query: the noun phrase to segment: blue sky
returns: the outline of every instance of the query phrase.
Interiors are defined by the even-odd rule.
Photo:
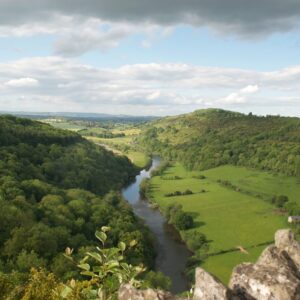
[[[227,6],[220,7],[220,1],[188,0],[184,4],[178,0],[154,0],[151,7],[145,0],[113,0],[108,3],[103,0],[73,1],[74,5],[64,5],[68,1],[61,1],[53,6],[50,1],[43,0],[37,9],[34,0],[28,0],[21,16],[22,7],[14,0],[0,5],[0,110],[15,111],[76,111],[144,115],[166,115],[183,113],[202,108],[217,107],[244,112],[251,111],[258,114],[279,114],[300,116],[300,37],[299,33],[300,7],[295,1],[255,0],[258,6],[240,7],[238,0],[226,0]]]

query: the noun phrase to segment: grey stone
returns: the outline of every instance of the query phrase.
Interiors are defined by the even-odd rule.
[[[142,290],[138,290],[133,287],[129,284],[127,284],[120,287],[118,294],[118,299],[121,300],[188,300],[184,298],[177,297],[168,292],[158,290],[150,289]]]
[[[197,268],[195,274],[195,286],[193,300],[223,300],[228,299],[228,292],[229,292],[225,285],[212,275],[207,272],[201,268]]]
[[[287,252],[290,257],[294,262],[297,266],[297,267],[300,271],[300,245],[295,239],[294,235],[291,230],[287,229],[282,229],[284,230],[278,230],[275,235],[275,246],[281,250],[283,250]]]

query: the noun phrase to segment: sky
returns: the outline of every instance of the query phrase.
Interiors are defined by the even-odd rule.
[[[113,0],[0,0],[0,111],[47,112],[83,112],[138,115],[173,115],[212,107],[262,115],[276,114],[300,117],[300,0]]]

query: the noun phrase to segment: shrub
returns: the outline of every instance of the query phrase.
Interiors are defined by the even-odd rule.
[[[171,286],[171,279],[163,274],[162,272],[159,272],[149,271],[144,278],[144,285],[143,283],[142,287],[147,287],[156,289],[169,290]]]
[[[194,225],[193,218],[188,214],[182,211],[177,211],[171,218],[171,222],[177,229],[182,230],[186,230],[192,228]]]
[[[143,266],[132,266],[124,261],[124,256],[127,245],[123,242],[119,242],[118,247],[108,248],[106,247],[107,233],[110,229],[109,227],[102,227],[101,231],[96,232],[96,238],[101,242],[101,247],[96,247],[95,251],[87,252],[85,257],[79,262],[78,267],[82,270],[81,273],[84,276],[90,277],[89,284],[82,289],[82,294],[89,299],[98,299],[97,296],[101,299],[115,299],[120,285],[126,283],[130,283],[136,287],[141,287],[142,282],[136,278],[145,270]],[[73,280],[65,287],[63,294],[68,295],[74,293],[78,286]],[[71,248],[66,248],[66,257],[76,263],[73,259]],[[128,247],[133,247],[136,245],[136,241],[134,240],[129,243]]]
[[[284,195],[279,195],[281,196],[274,196],[272,199],[272,203],[276,205],[276,206],[280,208],[284,207],[285,204],[289,201],[288,197]]]

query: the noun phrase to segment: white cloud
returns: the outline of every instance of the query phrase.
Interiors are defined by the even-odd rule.
[[[39,81],[33,78],[26,77],[26,78],[13,79],[9,80],[3,84],[5,85],[3,86],[20,88],[29,87],[35,87],[39,85]]]
[[[231,93],[227,96],[218,100],[218,103],[221,104],[228,104],[232,105],[237,104],[241,104],[246,103],[248,99],[246,95],[254,94],[254,93],[258,92],[259,88],[258,85],[247,85],[247,86],[241,89],[237,92]]]
[[[249,85],[239,91],[242,93],[247,94],[249,94],[256,93],[259,89],[258,85]]]
[[[246,98],[245,97],[238,93],[232,93],[227,96],[228,97],[223,98],[218,101],[219,104],[241,104],[246,102]]]
[[[69,111],[86,111],[113,113],[146,114],[173,114],[205,107],[220,107],[239,110],[248,109],[254,112],[261,106],[280,110],[280,106],[291,107],[291,112],[300,111],[294,108],[300,106],[300,68],[293,67],[272,72],[263,72],[225,68],[206,67],[184,64],[171,63],[167,64],[147,64],[127,65],[117,68],[98,68],[78,63],[73,60],[56,57],[48,57],[44,58],[30,58],[8,63],[0,63],[0,110]]]

